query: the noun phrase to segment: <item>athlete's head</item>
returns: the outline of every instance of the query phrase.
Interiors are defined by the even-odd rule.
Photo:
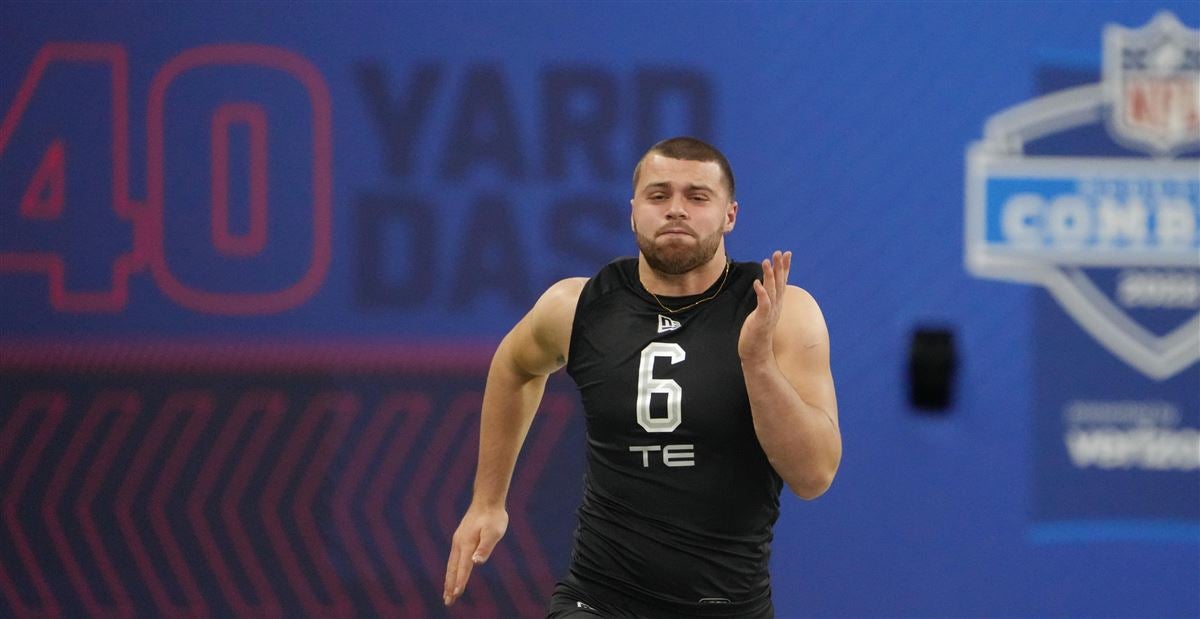
[[[682,274],[707,263],[723,248],[723,235],[733,229],[738,206],[734,198],[734,178],[728,161],[716,148],[695,138],[679,137],[662,141],[650,148],[634,169],[631,221],[639,249],[652,269],[667,274]]]
[[[696,138],[684,136],[665,139],[655,144],[646,152],[635,167],[633,174],[633,191],[637,192],[643,164],[650,155],[657,154],[668,158],[688,161],[715,162],[720,169],[722,176],[722,182],[727,192],[729,201],[735,200],[735,180],[730,164],[722,152],[710,144]]]

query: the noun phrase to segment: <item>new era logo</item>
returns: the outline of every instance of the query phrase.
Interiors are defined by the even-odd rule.
[[[664,333],[678,329],[682,325],[677,321],[672,319],[658,314],[658,333]]]

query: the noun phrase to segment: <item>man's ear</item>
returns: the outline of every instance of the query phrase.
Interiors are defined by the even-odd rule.
[[[630,201],[630,220],[631,230],[636,233],[637,232],[635,222],[634,224],[633,209],[634,201],[631,197]]]
[[[726,220],[724,230],[727,233],[733,230],[735,226],[739,205],[737,201],[731,201],[727,209]]]

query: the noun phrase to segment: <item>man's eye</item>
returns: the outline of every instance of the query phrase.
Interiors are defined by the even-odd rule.
[[[709,196],[702,194],[697,194],[690,197],[694,201],[709,201]]]
[[[654,200],[660,200],[666,198],[665,194],[659,193],[654,193],[649,196],[649,199]]]

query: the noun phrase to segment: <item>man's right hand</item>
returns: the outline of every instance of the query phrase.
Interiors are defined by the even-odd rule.
[[[508,515],[504,507],[496,508],[479,507],[472,503],[453,536],[452,545],[447,566],[444,589],[444,603],[448,606],[452,604],[461,596],[469,579],[474,566],[481,565],[487,561],[495,546],[505,533],[508,525]]]

